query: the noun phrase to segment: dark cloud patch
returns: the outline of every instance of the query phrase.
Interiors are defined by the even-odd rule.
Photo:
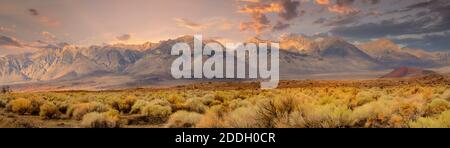
[[[336,0],[336,5],[343,6],[347,6],[352,4],[356,1],[354,0]]]
[[[316,20],[312,23],[317,24],[322,24],[326,22],[328,20],[325,18],[320,18]]]
[[[259,1],[259,0],[254,1],[252,0],[249,1],[245,0],[246,4],[238,10],[239,12],[248,14],[252,17],[250,21],[242,22],[240,24],[240,31],[254,31],[258,35],[267,30],[276,31],[282,30],[288,28],[290,25],[290,21],[305,14],[305,11],[300,11],[299,8],[302,2],[295,0],[263,0]],[[271,22],[274,20],[269,20],[267,16],[270,13],[277,14],[278,18],[276,23]]]
[[[287,24],[282,22],[278,22],[272,29],[274,31],[278,31],[286,29],[290,27],[290,24]]]
[[[115,38],[121,41],[126,41],[130,39],[131,39],[131,35],[129,34],[125,34],[118,36]]]
[[[280,4],[284,10],[281,12],[279,14],[280,17],[285,20],[292,20],[292,19],[297,17],[304,13],[304,10],[303,12],[299,12],[298,8],[299,10],[300,3],[299,1],[289,0],[281,0]]]
[[[38,11],[35,9],[31,9],[33,8],[29,9],[28,10],[29,14],[33,16],[39,16],[40,15]]]
[[[355,25],[341,25],[344,24],[348,24],[347,21],[337,23],[330,24],[336,26],[330,31],[333,35],[340,36],[356,40],[367,40],[377,38],[395,37],[405,35],[432,34],[442,32],[450,31],[450,1],[446,0],[431,0],[424,2],[420,2],[407,6],[399,11],[389,12],[392,14],[400,15],[399,17],[383,20],[379,22],[374,22]],[[419,41],[419,39],[408,39],[396,40],[408,46],[419,48],[426,47],[432,49],[442,49],[450,47],[442,41],[447,40],[448,43],[448,35],[445,36],[440,35],[424,36],[424,41]],[[414,13],[412,13],[414,9]]]
[[[411,48],[417,48],[431,50],[437,51],[437,50],[441,51],[445,51],[450,52],[450,32],[447,32],[440,35],[424,35],[423,37],[417,38],[416,38],[394,39],[393,41],[400,44],[404,44]]]
[[[366,39],[379,38],[383,38],[387,36],[395,36],[407,34],[425,33],[426,31],[422,29],[422,21],[418,22],[412,21],[403,22],[399,23],[394,20],[387,20],[377,23],[370,23],[354,26],[348,26],[338,27],[334,28],[330,31],[333,35],[342,36],[355,39]]]
[[[0,36],[0,46],[11,46],[22,47],[22,44],[20,42],[13,38],[5,36]]]
[[[360,13],[356,12],[348,15],[341,15],[334,17],[333,18],[328,20],[329,21],[324,24],[326,26],[342,26],[354,23],[357,23],[361,17]]]

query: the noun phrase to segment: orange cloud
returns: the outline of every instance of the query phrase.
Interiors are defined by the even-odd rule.
[[[278,14],[279,20],[277,25],[275,25],[277,29],[286,29],[290,25],[285,22],[293,19],[301,15],[298,10],[300,3],[299,1],[291,0],[283,0],[261,1],[251,1],[253,2],[248,3],[238,10],[238,12],[243,13],[249,14],[252,20],[247,22],[241,22],[240,26],[240,30],[243,31],[250,30],[255,31],[256,34],[259,35],[265,30],[270,28],[274,28],[270,21],[266,16],[267,13],[274,13]]]
[[[45,31],[41,32],[41,34],[46,40],[47,41],[55,41],[56,40],[56,36],[49,32]]]
[[[15,32],[15,28],[11,28],[2,26],[0,26],[0,32]]]
[[[331,3],[330,0],[315,0],[316,3],[322,5],[329,5]]]
[[[328,11],[340,14],[349,14],[357,12],[359,12],[359,9],[348,6],[334,5],[328,7]]]
[[[320,4],[318,5],[326,6],[327,10],[330,12],[338,14],[349,14],[357,12],[361,11],[360,10],[351,6],[354,2],[354,0],[335,0],[334,2],[331,0],[315,0],[315,3]]]
[[[178,26],[187,28],[193,30],[201,30],[201,29],[205,28],[205,26],[194,22],[184,18],[176,18],[175,21],[176,21]]]
[[[47,16],[45,16],[41,14],[35,9],[28,9],[29,14],[34,17],[37,18],[38,21],[43,24],[49,27],[59,27],[61,23],[57,20],[51,18]]]
[[[124,35],[117,36],[116,39],[122,41],[127,41],[131,39],[131,34],[122,34]]]
[[[273,13],[278,13],[282,11],[283,9],[283,7],[278,3],[269,3],[271,4],[263,5],[247,5],[240,9],[239,12],[244,13],[249,13],[253,14],[258,13],[256,14],[270,13],[275,12]]]

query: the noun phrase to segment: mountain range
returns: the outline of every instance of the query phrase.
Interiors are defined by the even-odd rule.
[[[89,89],[102,89],[132,87],[141,87],[149,85],[161,85],[166,82],[174,81],[170,74],[170,68],[173,60],[178,57],[170,55],[170,50],[175,43],[186,42],[193,48],[193,36],[183,36],[178,38],[152,43],[148,42],[140,45],[131,45],[121,44],[98,46],[82,47],[66,44],[48,45],[35,52],[4,56],[0,58],[0,84],[6,85],[31,86],[38,84],[44,86],[52,84],[59,88],[70,88],[89,87]],[[434,52],[418,49],[404,48],[386,39],[381,39],[356,45],[339,38],[332,37],[313,39],[304,36],[293,35],[280,38],[280,73],[281,79],[309,79],[311,75],[322,75],[328,79],[338,78],[337,72],[352,78],[352,74],[361,73],[371,74],[375,71],[381,71],[403,66],[423,68],[437,68],[450,66],[450,54],[446,52]],[[253,37],[246,42],[272,42]],[[204,43],[217,42],[213,40],[205,40]]]

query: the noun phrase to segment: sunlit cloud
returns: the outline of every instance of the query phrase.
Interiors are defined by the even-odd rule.
[[[122,41],[127,41],[131,39],[131,34],[122,34],[124,35],[117,36],[116,39]]]
[[[28,13],[35,18],[42,24],[48,27],[58,27],[62,24],[57,20],[53,19],[48,16],[42,15],[38,10],[34,9],[28,9]]]
[[[51,42],[56,40],[56,36],[53,34],[49,32],[45,31],[44,31],[42,32],[41,33],[41,34],[44,38],[45,40]]]

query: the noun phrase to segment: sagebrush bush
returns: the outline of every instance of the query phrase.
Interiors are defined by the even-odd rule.
[[[0,108],[5,108],[7,104],[7,101],[2,99],[0,99]]]
[[[82,127],[89,128],[118,128],[120,124],[119,124],[118,120],[119,120],[117,116],[113,116],[109,114],[107,113],[109,112],[104,113],[92,112],[83,116],[82,121],[81,123]]]
[[[126,96],[128,97],[125,97],[125,99],[120,100],[118,104],[118,108],[117,110],[123,113],[129,113],[131,110],[134,104],[137,100],[136,98],[130,96]]]
[[[185,102],[184,109],[192,112],[203,113],[209,108],[204,104],[203,103],[201,99],[197,98],[192,98],[194,99],[189,99]]]
[[[436,117],[424,117],[420,118],[416,121],[412,121],[408,124],[412,128],[450,128],[450,111],[446,111]]]
[[[259,128],[260,126],[258,123],[256,111],[257,111],[256,107],[241,107],[229,113],[224,117],[224,121],[226,126],[232,128]]]
[[[130,111],[130,114],[137,114],[141,113],[141,109],[142,111],[144,107],[148,104],[149,104],[149,102],[144,100],[137,100],[133,105]]]
[[[199,122],[202,117],[202,115],[198,113],[194,112],[182,111],[178,111],[176,112],[170,116],[166,125],[167,127],[172,128],[190,128],[195,127],[195,125]]]
[[[31,103],[31,106],[29,110],[29,113],[33,115],[39,115],[40,110],[40,106],[44,104],[46,101],[44,99],[40,98],[32,98],[30,99]]]
[[[104,112],[108,111],[108,108],[104,104],[96,102],[93,102],[89,103],[83,103],[75,104],[70,106],[67,111],[67,115],[72,118],[77,120],[81,120],[84,115],[91,112]]]
[[[59,113],[59,109],[54,103],[48,102],[46,103],[45,103],[40,107],[40,111],[39,116],[44,119],[54,119],[59,118],[60,112]]]
[[[172,111],[171,107],[167,106],[157,105],[153,104],[149,104],[145,106],[141,112],[142,112],[142,114],[148,118],[149,122],[156,123],[162,123],[168,120],[167,119],[172,113]]]
[[[447,100],[441,99],[435,99],[427,105],[427,110],[425,111],[429,114],[439,114],[450,109],[450,104]]]
[[[284,118],[297,109],[298,109],[298,105],[301,101],[301,99],[293,96],[284,96],[286,97],[275,98],[263,100],[262,101],[258,103],[258,107],[256,111],[256,117],[258,121],[258,126],[262,127],[271,128],[275,128],[280,120]]]
[[[379,101],[374,101],[366,104],[360,107],[355,108],[351,116],[352,125],[355,127],[366,127],[379,128],[388,127],[388,123],[392,116],[394,111],[394,101],[390,100],[377,100]]]
[[[16,99],[9,102],[7,106],[7,110],[11,112],[18,113],[18,114],[22,115],[26,113],[30,113],[32,110],[32,103],[31,101],[27,99],[19,98],[20,99]]]
[[[296,117],[292,114],[289,115],[290,118],[294,118],[295,120],[299,120],[304,122],[304,126],[310,128],[341,128],[350,127],[352,123],[351,119],[352,111],[347,108],[347,106],[338,105],[332,104],[327,104],[325,105],[306,105],[300,109],[302,117]]]
[[[214,106],[207,110],[203,116],[197,124],[196,127],[201,128],[221,128],[226,127],[226,126],[223,119],[226,113],[225,114],[224,107],[221,105],[216,105],[218,106]]]
[[[374,101],[379,97],[376,95],[372,93],[374,92],[366,91],[362,91],[357,94],[353,100],[351,100],[350,104],[352,107],[356,107],[361,106],[370,102]]]

